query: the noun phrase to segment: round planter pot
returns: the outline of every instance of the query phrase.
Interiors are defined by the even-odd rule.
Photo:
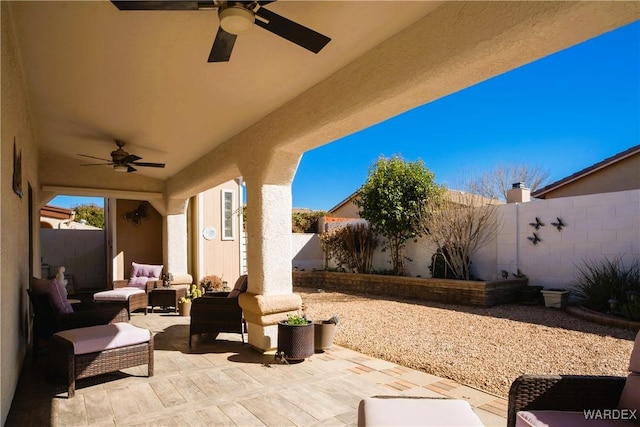
[[[180,316],[186,316],[186,317],[190,316],[191,305],[192,306],[191,302],[183,303],[184,302],[179,302],[178,304],[178,308]]]
[[[314,324],[310,321],[305,325],[289,325],[284,321],[278,322],[278,335],[277,339],[278,345],[278,353],[288,361],[302,361],[306,358],[314,354]]]
[[[315,352],[322,352],[332,347],[336,329],[336,323],[323,323],[314,323],[314,348]]]

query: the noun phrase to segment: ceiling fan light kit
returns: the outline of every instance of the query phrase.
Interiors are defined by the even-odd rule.
[[[253,26],[255,18],[253,13],[241,6],[231,6],[219,10],[220,27],[228,33],[236,35],[244,34],[250,31]]]
[[[84,154],[77,154],[80,156],[104,161],[102,163],[84,164],[80,166],[95,166],[102,165],[113,166],[114,172],[127,173],[135,172],[138,170],[132,166],[162,168],[166,167],[164,163],[159,163],[139,162],[142,158],[134,154],[131,154],[124,150],[125,142],[118,140],[114,140],[118,148],[110,153],[111,157],[111,160]]]
[[[303,48],[318,54],[331,39],[324,35],[275,13],[264,7],[276,0],[122,0],[110,0],[120,11],[181,11],[217,9],[220,23],[208,60],[209,63],[222,62],[228,62],[238,35],[244,34],[251,30],[254,24]]]

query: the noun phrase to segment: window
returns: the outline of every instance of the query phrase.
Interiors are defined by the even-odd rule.
[[[221,240],[235,240],[235,217],[233,207],[234,209],[234,190],[223,189],[221,192],[221,206],[222,226],[221,224],[222,233]]]

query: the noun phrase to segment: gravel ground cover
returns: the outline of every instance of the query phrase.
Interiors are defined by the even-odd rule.
[[[301,295],[307,317],[313,320],[324,320],[337,313],[340,319],[334,343],[368,355],[458,382],[506,398],[511,382],[521,374],[577,374],[626,376],[635,333],[628,330],[600,325],[573,317],[560,310],[540,306],[510,305],[482,308],[426,302],[400,298],[392,300],[370,295],[331,292],[295,286],[294,292]]]

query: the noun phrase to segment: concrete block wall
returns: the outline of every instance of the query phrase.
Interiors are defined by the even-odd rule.
[[[622,256],[629,261],[640,256],[640,190],[627,191],[533,201],[499,206],[499,227],[497,239],[473,254],[471,270],[474,276],[483,280],[496,280],[501,278],[501,271],[505,270],[511,274],[516,273],[518,269],[528,276],[531,284],[549,287],[572,287],[579,266],[587,260],[594,261]],[[434,248],[426,239],[420,239],[416,242],[410,241],[407,245],[406,256],[413,260],[406,263],[407,272],[412,276],[430,277],[429,267]],[[381,270],[391,268],[389,253],[378,249],[374,256],[374,268]],[[294,251],[294,265],[309,265],[302,254]],[[550,223],[557,222],[558,217],[567,225],[560,231]],[[529,224],[534,223],[537,216],[545,225],[536,230]],[[527,237],[533,237],[533,232],[537,233],[541,241],[534,245]]]
[[[572,287],[578,268],[586,261],[595,261],[622,255],[627,261],[640,257],[640,190],[628,191],[534,201],[527,203],[506,205],[500,207],[503,219],[503,226],[496,241],[497,259],[497,270],[504,269],[511,272],[518,268],[529,277],[531,284],[549,287]],[[537,216],[545,225],[536,230],[530,225]],[[560,231],[550,223],[557,222],[558,217],[567,225]],[[527,237],[533,237],[533,232],[537,233],[541,241],[534,245]]]
[[[50,265],[50,275],[55,276],[58,266],[65,266],[65,273],[73,276],[75,290],[94,289],[104,289],[107,283],[105,231],[101,230],[75,230],[53,229],[41,229],[41,251],[42,263]]]

